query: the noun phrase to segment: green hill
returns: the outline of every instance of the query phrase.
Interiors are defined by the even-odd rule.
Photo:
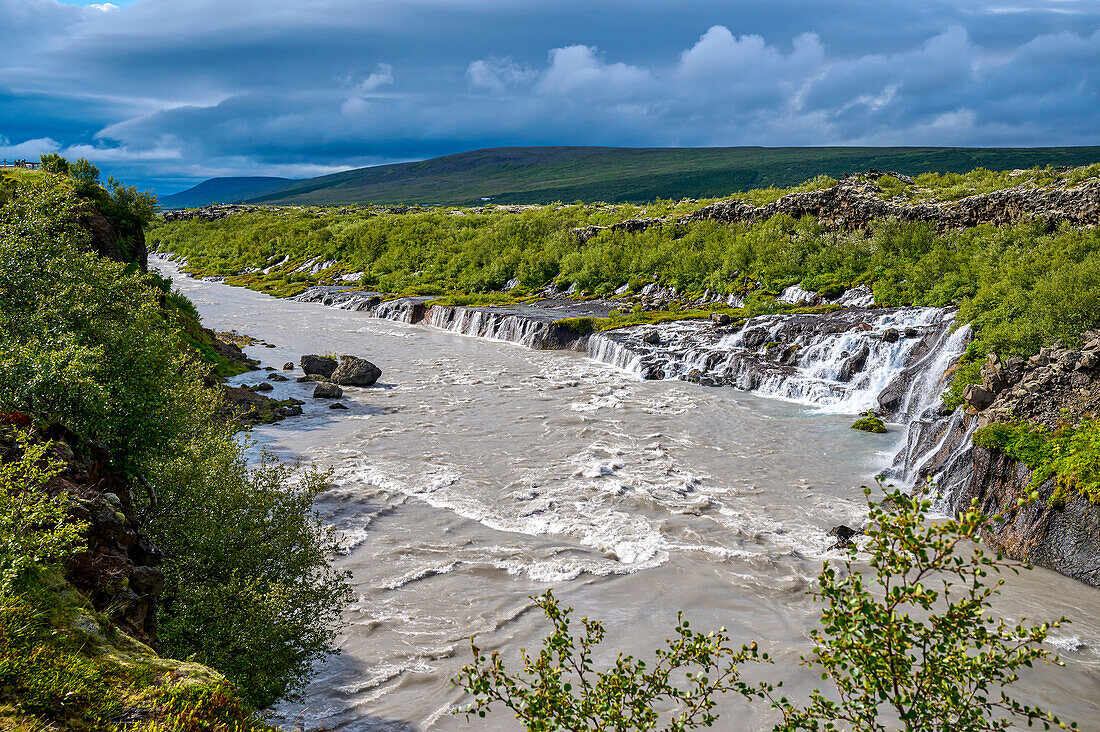
[[[331,204],[370,203],[472,205],[489,197],[498,203],[545,203],[555,201],[643,202],[659,198],[716,197],[751,188],[792,186],[820,174],[833,176],[875,168],[914,175],[925,172],[964,172],[980,167],[1001,170],[1047,165],[1080,165],[1100,161],[1100,147],[1040,148],[882,148],[860,147],[764,148],[760,147],[698,148],[512,147],[473,151],[423,161],[362,168],[296,182],[280,189],[252,196],[250,202],[289,204]]]
[[[202,206],[212,203],[237,203],[253,197],[264,195],[297,182],[293,179],[273,177],[220,177],[207,180],[187,190],[174,194],[158,197],[160,205],[166,209],[177,209]]]

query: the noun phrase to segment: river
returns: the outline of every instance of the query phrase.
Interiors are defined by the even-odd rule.
[[[861,486],[890,462],[904,436],[901,428],[879,436],[849,430],[853,418],[727,388],[709,388],[677,380],[647,381],[574,352],[536,350],[269,296],[180,275],[172,263],[156,258],[155,264],[197,306],[208,328],[240,331],[277,345],[247,348],[249,355],[276,368],[307,353],[351,353],[370,359],[384,370],[379,384],[367,389],[345,389],[345,412],[311,398],[312,384],[276,383],[273,397],[305,399],[305,415],[252,430],[252,448],[333,468],[335,481],[317,503],[323,519],[337,526],[347,545],[337,564],[351,571],[356,597],[338,641],[343,653],[321,664],[301,703],[280,705],[276,720],[314,730],[519,730],[507,709],[469,723],[449,710],[467,700],[450,681],[470,658],[469,637],[515,661],[521,647],[535,648],[548,627],[530,598],[550,588],[578,613],[606,621],[605,661],[620,650],[648,655],[671,631],[681,608],[697,630],[725,626],[735,639],[756,639],[777,663],[763,671],[795,696],[817,680],[797,664],[819,612],[807,592],[833,540],[825,533],[838,524],[860,525],[865,511]],[[1055,644],[1068,666],[1030,670],[1018,689],[1020,697],[1100,730],[1100,622],[1097,590],[1044,569],[1010,577],[996,610],[1009,618],[1052,619],[1064,614],[1076,622],[1056,632]],[[769,709],[724,698],[717,729],[767,731],[775,719]],[[233,381],[251,385],[266,375],[254,371]]]

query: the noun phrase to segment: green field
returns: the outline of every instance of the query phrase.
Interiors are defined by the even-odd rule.
[[[662,148],[640,149],[579,147],[543,147],[482,150],[416,162],[359,169],[298,182],[286,188],[254,198],[256,202],[312,204],[383,203],[473,205],[488,197],[499,203],[537,203],[585,201],[642,202],[662,198],[712,198],[754,188],[792,186],[821,174],[832,176],[874,168],[914,175],[925,172],[963,172],[982,167],[999,171],[1047,165],[1081,165],[1100,161],[1100,148],[984,149],[940,148]]]

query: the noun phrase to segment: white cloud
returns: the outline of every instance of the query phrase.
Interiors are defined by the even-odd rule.
[[[497,94],[502,94],[509,90],[523,86],[538,78],[539,72],[525,65],[516,63],[510,58],[501,58],[492,57],[485,59],[480,59],[470,63],[466,70],[466,79],[470,88],[474,90],[484,90]]]
[[[365,94],[373,91],[382,86],[394,83],[393,68],[390,64],[384,63],[380,63],[372,73],[358,84],[355,89],[359,94]]]
[[[550,64],[535,86],[540,94],[573,97],[580,96],[595,97],[605,101],[629,97],[644,91],[651,81],[651,74],[643,69],[620,62],[607,64],[598,56],[596,48],[584,45],[573,45],[565,47],[552,49],[549,54]]]
[[[107,1],[107,3],[96,3],[87,5],[86,7],[95,10],[105,13],[110,13],[117,12],[121,9],[116,5]]]
[[[7,138],[0,136],[0,159],[20,159],[37,160],[42,154],[56,152],[62,147],[58,142],[48,137],[29,139],[17,144],[11,144]]]

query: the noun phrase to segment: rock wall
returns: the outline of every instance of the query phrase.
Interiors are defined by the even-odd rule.
[[[655,225],[688,223],[709,220],[725,223],[753,223],[782,213],[798,219],[808,215],[817,218],[826,227],[840,229],[866,229],[874,219],[893,218],[903,221],[922,221],[931,223],[942,229],[958,229],[984,224],[1005,225],[1031,218],[1040,218],[1051,222],[1062,220],[1079,225],[1100,224],[1100,180],[1092,180],[1072,188],[1056,186],[1037,188],[1027,184],[985,194],[974,195],[954,202],[909,202],[897,199],[885,200],[881,197],[882,189],[865,177],[853,177],[841,181],[827,189],[789,194],[766,206],[758,207],[740,200],[724,200],[708,205],[685,217],[658,219],[633,219],[607,226],[592,226],[574,229],[573,233],[583,243],[602,231],[641,231]]]
[[[973,446],[973,472],[968,485],[952,497],[951,505],[956,512],[968,508],[972,499],[977,499],[981,510],[987,514],[1004,514],[1004,520],[984,536],[986,542],[1007,556],[1052,569],[1069,577],[1100,587],[1100,507],[1083,498],[1077,497],[1056,508],[1050,507],[1048,502],[1055,488],[1055,479],[1048,480],[1039,487],[1039,499],[1022,507],[1017,507],[1017,498],[1027,495],[1032,475],[1028,468],[999,451]]]
[[[106,450],[80,439],[60,426],[53,426],[45,431],[43,438],[51,440],[65,466],[63,472],[51,480],[44,489],[52,495],[66,494],[70,500],[72,517],[88,522],[87,541],[84,551],[72,559],[67,566],[66,579],[86,596],[97,610],[104,613],[129,636],[156,648],[156,603],[165,582],[159,566],[163,555],[139,526],[132,490],[146,490],[139,478],[136,485],[113,467]],[[18,449],[9,431],[0,434],[0,453],[7,455]]]

